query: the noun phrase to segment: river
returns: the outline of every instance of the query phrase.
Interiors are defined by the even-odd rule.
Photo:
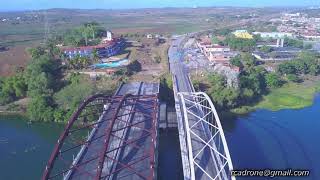
[[[311,175],[307,178],[300,178],[298,179],[316,180],[320,180],[320,144],[318,139],[320,136],[320,96],[316,96],[313,106],[297,110],[283,110],[274,112],[266,110],[258,110],[245,116],[230,120],[223,124],[229,148],[235,169],[266,169],[284,169],[288,168],[297,169],[306,169],[311,170]],[[18,117],[0,117],[0,179],[13,180],[30,180],[39,179],[56,141],[63,128],[62,126],[50,123],[40,124],[37,123],[29,125],[26,121]],[[163,174],[170,175],[174,175],[174,178],[180,179],[182,175],[179,156],[179,142],[177,138],[177,133],[173,130],[167,131],[160,131],[159,160],[160,169],[158,175],[159,179],[166,179]],[[236,178],[239,179],[248,179],[246,178]]]
[[[24,118],[20,117],[7,117],[0,116],[0,179],[9,180],[33,180],[40,179],[43,170],[46,164],[60,133],[63,129],[63,126],[52,123],[40,123],[28,124]]]
[[[298,179],[315,180],[320,180],[320,145],[319,141],[320,133],[320,94],[315,99],[314,103],[312,106],[297,110],[282,110],[278,111],[260,110],[255,111],[244,117],[240,117],[229,123],[224,125],[225,133],[235,169],[285,169],[289,168],[294,169],[305,169],[311,171],[309,177],[298,178]],[[291,179],[293,178],[280,178],[282,179]],[[249,179],[247,178],[236,178],[239,179]]]

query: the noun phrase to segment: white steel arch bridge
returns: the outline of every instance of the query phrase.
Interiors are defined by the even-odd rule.
[[[185,133],[185,140],[187,149],[188,161],[188,170],[185,170],[185,179],[197,180],[201,179],[216,180],[235,180],[235,177],[231,176],[231,171],[233,167],[229,151],[219,117],[215,108],[211,100],[207,94],[202,92],[179,92],[178,94],[183,122],[183,126]],[[190,174],[186,174],[187,171]]]

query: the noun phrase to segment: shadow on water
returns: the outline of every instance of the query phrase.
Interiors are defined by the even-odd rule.
[[[158,163],[158,180],[165,180],[172,179],[176,180],[183,179],[183,174],[181,156],[179,139],[178,132],[177,128],[170,128],[163,130],[162,128],[159,132],[159,142]]]

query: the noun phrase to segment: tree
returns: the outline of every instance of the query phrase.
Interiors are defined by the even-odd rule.
[[[272,48],[269,46],[263,45],[265,46],[263,46],[259,49],[263,52],[267,53],[271,52]]]
[[[301,74],[307,74],[308,72],[308,68],[306,63],[302,60],[296,60],[291,62],[293,63],[293,64],[296,70],[296,73]]]
[[[42,57],[32,59],[30,63],[28,65],[26,69],[26,81],[28,85],[28,95],[30,96],[42,94],[49,95],[54,91],[52,90],[59,88],[60,86],[58,77],[60,73],[59,70],[59,66],[58,62],[54,60],[49,58],[49,56],[40,56]]]
[[[285,63],[281,63],[278,67],[277,71],[282,75],[291,74],[296,74],[297,71],[294,65],[290,62],[283,62]]]
[[[318,64],[310,64],[309,66],[309,70],[310,74],[315,76],[319,74],[320,70],[320,65]]]
[[[303,48],[303,41],[298,40],[289,38],[286,37],[284,41],[286,46],[299,48]]]
[[[255,67],[257,62],[256,61],[256,60],[251,54],[247,53],[243,53],[241,56],[243,60],[243,62],[245,69],[249,71],[254,67]]]
[[[289,74],[286,76],[289,81],[294,82],[299,82],[300,80],[298,76],[294,74]]]
[[[54,113],[54,109],[50,106],[51,102],[50,101],[50,97],[42,96],[36,96],[32,98],[28,105],[27,109],[27,113],[30,119],[36,121],[46,121],[44,122],[52,121],[54,120],[53,113]]]
[[[127,67],[127,73],[128,75],[132,75],[133,74],[141,71],[142,67],[139,61],[138,60],[134,60],[134,61],[130,63]]]
[[[87,27],[80,27],[80,31],[83,37],[84,37],[86,47],[88,44],[88,37],[90,33],[90,29]]]
[[[32,58],[38,58],[43,55],[45,54],[45,49],[42,47],[37,47],[35,48],[31,48],[27,49],[28,53],[30,54]]]
[[[93,39],[95,39],[96,34],[97,32],[97,28],[99,24],[96,22],[89,22],[91,23],[87,23],[83,25],[88,28],[88,30],[91,34]]]
[[[92,57],[94,62],[98,62],[100,58],[97,50],[95,48],[92,53]]]
[[[48,95],[48,96],[52,95],[53,91],[53,87],[54,85],[52,77],[44,72],[43,72],[36,76],[35,76],[29,80],[28,85],[28,96],[33,97],[35,97],[41,95]]]
[[[211,87],[210,88],[208,92],[212,99],[215,104],[219,109],[224,110],[231,108],[232,108],[238,105],[239,92],[235,89],[231,87],[228,87],[226,80],[223,76],[216,74],[212,74],[208,76],[208,79]]]
[[[215,36],[214,35],[211,39],[212,44],[220,44],[221,43],[219,39]]]
[[[255,48],[256,44],[256,43],[255,39],[245,39],[237,38],[233,35],[229,36],[228,36],[225,41],[232,49],[238,50],[242,51],[247,52]]]
[[[303,47],[305,50],[309,50],[313,48],[312,44],[307,44]]]
[[[45,47],[47,50],[50,57],[54,58],[56,56],[60,56],[61,53],[59,48],[57,47],[56,46],[57,42],[53,41],[55,40],[51,38],[47,40]]]
[[[280,87],[282,83],[281,84],[281,80],[279,76],[275,73],[268,73],[265,78],[267,86],[270,88],[275,88]]]
[[[57,103],[59,107],[65,110],[72,110],[72,111],[76,108],[77,108],[80,103],[81,102],[87,97],[93,94],[94,92],[93,86],[88,82],[80,82],[74,81],[69,85],[67,86],[62,89],[57,93],[54,95],[54,99],[56,103]]]
[[[24,76],[22,72],[20,72],[13,76],[5,78],[1,81],[0,96],[0,104],[6,104],[16,100],[25,96],[26,95],[27,87]]]
[[[242,68],[243,66],[242,62],[241,61],[241,57],[239,56],[237,56],[230,59],[230,64],[237,67]]]
[[[158,55],[154,57],[154,61],[159,64],[160,62],[161,64],[161,57]]]

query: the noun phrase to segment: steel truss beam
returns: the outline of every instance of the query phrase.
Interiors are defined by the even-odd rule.
[[[146,179],[150,180],[155,178],[155,153],[157,128],[158,108],[158,95],[140,95],[106,96],[99,94],[90,97],[81,103],[78,109],[73,114],[69,120],[53,151],[42,176],[42,180],[55,179],[63,179],[71,176],[73,172],[77,171],[88,179],[94,179],[96,180],[108,177],[119,176],[121,172],[125,172],[142,179]],[[80,158],[79,155],[83,151],[93,142],[100,142],[102,137],[103,149],[95,149],[97,155],[78,163]],[[138,155],[128,161],[122,160],[117,153],[130,149],[140,150]],[[85,140],[78,140],[79,143],[69,145],[68,141],[81,137],[71,137],[76,133],[81,132],[85,130],[91,132]],[[93,137],[94,132],[99,128],[102,123],[108,123],[103,134]],[[91,115],[100,116],[99,120],[82,123],[79,122]],[[96,171],[89,171],[81,167],[93,162],[96,166]],[[70,155],[70,151],[77,150],[81,148],[76,159],[71,160]],[[108,105],[108,113],[112,113],[111,118],[104,118],[106,111],[102,109],[103,105]],[[65,169],[55,170],[58,161],[65,165]],[[129,133],[134,130],[139,135],[138,137],[134,137]],[[106,166],[106,162],[114,164],[105,173],[105,169],[110,167]],[[142,171],[138,168],[146,164],[149,166]],[[120,133],[126,134],[127,132],[128,136],[119,136]],[[140,117],[136,120],[133,118]],[[120,143],[112,143],[115,141]]]
[[[182,92],[178,93],[182,107],[185,131],[186,131],[186,140],[188,151],[188,155],[190,166],[191,179],[209,179],[214,180],[219,179],[228,180],[230,179],[235,180],[235,177],[231,176],[231,170],[233,170],[233,166],[227,144],[218,114],[211,100],[207,94],[201,92],[197,93]]]

